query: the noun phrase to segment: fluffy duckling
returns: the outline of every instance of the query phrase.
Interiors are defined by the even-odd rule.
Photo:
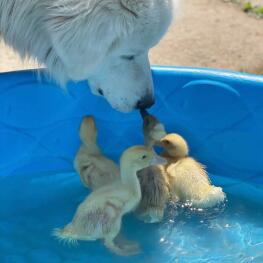
[[[207,173],[204,166],[192,158],[188,156],[188,146],[186,142],[180,135],[176,134],[169,134],[161,139],[161,145],[164,149],[162,156],[166,158],[168,162],[166,169],[169,179],[172,194],[178,196],[179,200],[183,202],[190,202],[193,207],[200,208],[207,208],[212,207],[221,202],[225,199],[225,195],[221,187],[216,187],[212,185],[210,181]]]
[[[80,131],[80,137],[83,143],[80,148],[76,156],[74,163],[75,168],[79,175],[83,184],[90,189],[95,190],[101,187],[110,183],[119,178],[119,169],[117,165],[111,160],[105,156],[103,154],[97,144],[97,129],[93,117],[84,117],[81,124]]]
[[[138,204],[141,198],[141,193],[140,184],[137,175],[137,171],[155,163],[158,157],[154,153],[152,150],[144,146],[135,146],[126,150],[122,155],[120,161],[120,179],[111,184],[102,187],[92,192],[79,206],[71,222],[61,229],[56,229],[53,234],[59,239],[74,243],[78,240],[84,240],[88,241],[102,239],[107,248],[119,255],[130,255],[138,253],[139,249],[137,244],[118,244],[116,238],[121,228],[122,216],[133,210]]]
[[[170,196],[169,191],[169,186],[168,177],[166,174],[165,169],[163,165],[154,166],[148,167],[138,172],[138,177],[140,181],[141,188],[142,194],[142,198],[140,203],[136,210],[136,214],[138,218],[146,223],[156,223],[162,221],[166,204]],[[143,118],[143,125],[144,141],[146,146],[151,147],[159,140],[166,135],[165,127],[159,122],[157,118],[149,114],[145,110],[140,112]]]

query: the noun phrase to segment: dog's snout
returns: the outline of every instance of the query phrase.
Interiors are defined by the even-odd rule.
[[[137,109],[145,109],[149,108],[154,105],[155,101],[153,97],[152,96],[148,96],[143,98],[137,102]]]

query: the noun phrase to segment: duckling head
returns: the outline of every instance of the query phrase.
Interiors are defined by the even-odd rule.
[[[136,174],[136,172],[149,166],[154,165],[162,164],[166,163],[166,160],[156,155],[152,149],[144,146],[134,146],[129,148],[122,154],[122,156],[120,162],[121,169],[121,173],[129,171]]]
[[[83,118],[80,129],[80,137],[84,144],[85,143],[87,145],[92,144],[90,143],[96,144],[97,136],[97,130],[94,119],[92,116],[87,116]]]
[[[143,129],[145,145],[149,146],[150,147],[152,146],[167,134],[166,133],[164,126],[157,118],[152,115],[151,115],[145,110],[141,110],[141,115],[143,119]]]
[[[189,152],[188,146],[186,142],[183,138],[183,137],[178,134],[169,134],[165,136],[160,140],[161,147],[162,146],[164,149],[166,154],[168,154],[168,156],[180,159],[185,157],[188,156]]]

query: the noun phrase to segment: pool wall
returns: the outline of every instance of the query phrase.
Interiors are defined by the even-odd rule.
[[[13,176],[21,174],[38,174],[73,171],[72,162],[80,143],[78,135],[78,131],[81,119],[85,115],[94,115],[99,129],[99,141],[105,152],[117,159],[122,151],[131,144],[142,144],[141,121],[138,113],[123,114],[112,110],[104,99],[94,96],[89,91],[87,82],[75,83],[69,83],[67,92],[53,84],[44,75],[44,71],[23,71],[19,72],[5,73],[0,74],[0,177]],[[211,173],[235,180],[237,178],[245,182],[259,186],[263,186],[263,77],[226,71],[188,68],[158,67],[153,67],[153,73],[156,95],[156,104],[151,111],[167,126],[167,131],[180,133],[188,140],[192,155],[205,164]]]

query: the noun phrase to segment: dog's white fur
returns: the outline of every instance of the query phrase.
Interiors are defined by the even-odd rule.
[[[148,58],[148,52],[150,48],[156,45],[167,29],[171,21],[173,2],[178,0],[0,0],[0,34],[6,42],[19,52],[22,57],[34,57],[41,63],[46,65],[50,73],[60,84],[64,84],[70,79],[77,81],[84,80],[89,80],[92,92],[96,94],[102,94],[115,109],[125,112],[133,110],[139,101],[145,102],[153,100],[152,80]]]

